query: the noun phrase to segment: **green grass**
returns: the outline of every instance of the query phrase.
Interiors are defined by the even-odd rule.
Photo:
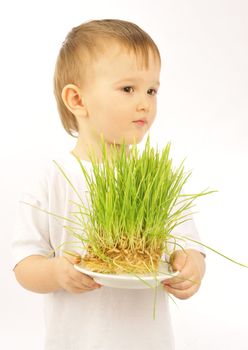
[[[86,169],[79,158],[77,160],[88,184],[90,196],[88,206],[85,205],[81,197],[59,164],[54,161],[57,166],[72,188],[77,193],[80,203],[75,203],[77,210],[73,217],[81,226],[87,236],[81,237],[73,228],[69,228],[72,235],[74,234],[86,247],[87,253],[83,258],[83,264],[95,271],[107,273],[120,273],[124,272],[137,273],[145,273],[157,270],[162,257],[163,253],[170,254],[168,244],[173,239],[172,230],[183,222],[191,219],[189,210],[193,207],[195,199],[214,191],[205,191],[195,194],[183,194],[182,190],[192,172],[185,172],[183,162],[175,169],[170,156],[170,143],[160,152],[151,148],[149,136],[148,136],[143,153],[139,152],[136,144],[131,147],[129,157],[126,153],[126,146],[123,142],[118,150],[113,144],[109,155],[105,144],[102,140],[102,160],[98,160],[95,154],[91,153],[90,158],[92,165],[92,172]],[[87,220],[84,219],[86,214]]]
[[[150,140],[148,135],[144,150],[141,154],[135,144],[131,147],[129,157],[126,153],[127,146],[123,143],[118,149],[113,145],[108,155],[106,145],[102,139],[102,159],[98,160],[95,153],[91,153],[90,158],[92,165],[92,169],[86,168],[80,159],[76,157],[82,172],[82,182],[84,176],[89,190],[89,197],[87,197],[87,205],[61,166],[54,160],[55,164],[78,198],[78,202],[68,201],[74,205],[74,210],[68,218],[35,206],[29,203],[23,202],[59,219],[65,219],[67,223],[64,227],[74,240],[62,243],[57,249],[61,249],[68,254],[74,255],[73,248],[83,248],[87,253],[81,258],[81,265],[95,271],[105,273],[130,273],[134,275],[146,284],[142,278],[142,274],[151,273],[156,277],[161,261],[173,253],[173,249],[183,249],[181,242],[185,241],[197,243],[233,262],[247,268],[248,266],[232,259],[205,244],[183,235],[175,236],[172,231],[182,223],[192,219],[191,209],[195,206],[195,199],[217,191],[205,190],[195,194],[187,194],[183,192],[184,186],[191,176],[191,172],[185,172],[183,161],[178,167],[174,167],[170,154],[170,143],[160,152],[150,147]],[[155,320],[155,311],[157,287],[154,291],[153,317]],[[71,251],[64,247],[70,246]]]

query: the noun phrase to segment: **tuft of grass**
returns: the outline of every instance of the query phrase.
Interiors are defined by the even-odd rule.
[[[102,138],[102,157],[100,161],[93,152],[89,155],[92,165],[90,170],[85,167],[80,159],[76,157],[89,188],[89,197],[87,197],[87,205],[63,169],[55,160],[53,161],[79,199],[79,202],[69,201],[76,207],[69,218],[53,213],[27,202],[21,202],[57,218],[66,220],[67,224],[63,226],[76,241],[64,242],[54,250],[60,249],[66,245],[76,248],[84,248],[86,254],[81,257],[82,265],[96,272],[120,274],[129,273],[136,275],[150,273],[157,274],[161,262],[166,262],[166,256],[171,255],[175,249],[184,249],[180,242],[189,241],[197,243],[228,260],[241,266],[248,268],[247,264],[240,263],[205,244],[183,235],[177,236],[172,233],[173,229],[186,221],[191,220],[191,210],[195,205],[195,199],[217,191],[204,190],[195,194],[183,194],[183,188],[192,173],[184,170],[184,160],[178,167],[174,167],[170,155],[170,143],[159,153],[150,146],[149,134],[143,151],[140,155],[136,143],[131,149],[127,157],[127,146],[124,142],[119,146],[111,145],[110,154],[107,154],[106,144]],[[68,249],[62,251],[68,254]]]
[[[91,170],[86,169],[80,159],[76,157],[89,188],[89,199],[87,207],[75,188],[59,164],[55,161],[56,165],[78,196],[80,203],[75,203],[78,212],[74,212],[72,223],[76,220],[87,236],[80,236],[73,227],[69,227],[70,233],[83,243],[87,253],[82,258],[82,264],[93,271],[107,273],[131,273],[140,274],[157,271],[162,258],[166,254],[171,254],[169,247],[171,242],[174,237],[171,233],[175,227],[190,219],[190,210],[194,205],[196,198],[215,192],[206,190],[195,194],[183,194],[182,189],[192,173],[184,171],[184,162],[174,169],[170,153],[170,143],[168,143],[161,153],[151,148],[149,135],[143,152],[139,152],[136,144],[133,145],[127,157],[126,146],[124,142],[118,147],[112,144],[108,155],[106,145],[102,139],[102,157],[100,161],[93,152],[89,155],[92,166]]]

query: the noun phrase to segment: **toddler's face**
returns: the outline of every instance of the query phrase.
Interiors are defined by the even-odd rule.
[[[84,101],[88,111],[88,121],[92,137],[98,139],[102,132],[107,142],[119,144],[124,139],[127,144],[132,144],[134,141],[139,143],[151,126],[155,118],[156,112],[156,93],[159,87],[160,67],[158,60],[154,60],[153,54],[150,51],[148,69],[142,68],[137,64],[137,57],[123,48],[117,45],[109,47],[99,59],[93,63],[92,70],[82,91]],[[137,120],[144,120],[138,124]]]

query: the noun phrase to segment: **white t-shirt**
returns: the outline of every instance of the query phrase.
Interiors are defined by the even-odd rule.
[[[153,320],[154,289],[133,290],[104,287],[87,293],[73,294],[62,290],[44,295],[45,300],[46,341],[45,350],[135,350],[139,349],[174,350],[174,342],[169,309],[168,297],[162,286],[157,290],[156,313],[156,319]],[[23,259],[31,255],[42,255],[46,256],[54,249],[60,246],[63,242],[75,240],[68,233],[64,226],[68,225],[68,221],[50,215],[23,203],[19,203],[12,247],[13,257],[13,267]],[[39,178],[35,178],[33,182],[28,184],[20,199],[53,213],[68,218],[75,207],[70,200],[80,203],[77,196],[51,159],[40,173]],[[56,161],[64,170],[84,201],[88,190],[86,181],[78,163],[74,156],[68,152],[68,154],[57,157]],[[193,221],[180,225],[180,232],[194,239],[200,240]],[[203,252],[203,248],[193,243],[187,243],[187,247],[191,247]],[[90,162],[82,161],[84,166],[91,171],[92,167]],[[60,255],[61,251],[57,250],[55,254]],[[73,249],[82,253],[79,249]]]

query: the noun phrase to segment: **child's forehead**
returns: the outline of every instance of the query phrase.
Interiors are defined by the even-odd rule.
[[[110,41],[101,45],[100,48],[95,46],[93,55],[88,57],[86,65],[87,67],[83,81],[99,82],[101,81],[114,83],[126,79],[132,80],[137,79],[148,81],[159,81],[160,69],[160,59],[152,49],[148,47],[147,50],[141,50],[138,46],[137,50],[121,43]]]
[[[127,69],[147,70],[151,66],[160,66],[160,60],[156,53],[152,49],[148,47],[145,50],[139,47],[135,48],[127,46],[117,42],[110,42],[109,45],[103,45],[99,51],[95,56],[92,62],[92,66],[98,67],[105,66],[111,66],[112,68],[116,67],[120,69]]]

